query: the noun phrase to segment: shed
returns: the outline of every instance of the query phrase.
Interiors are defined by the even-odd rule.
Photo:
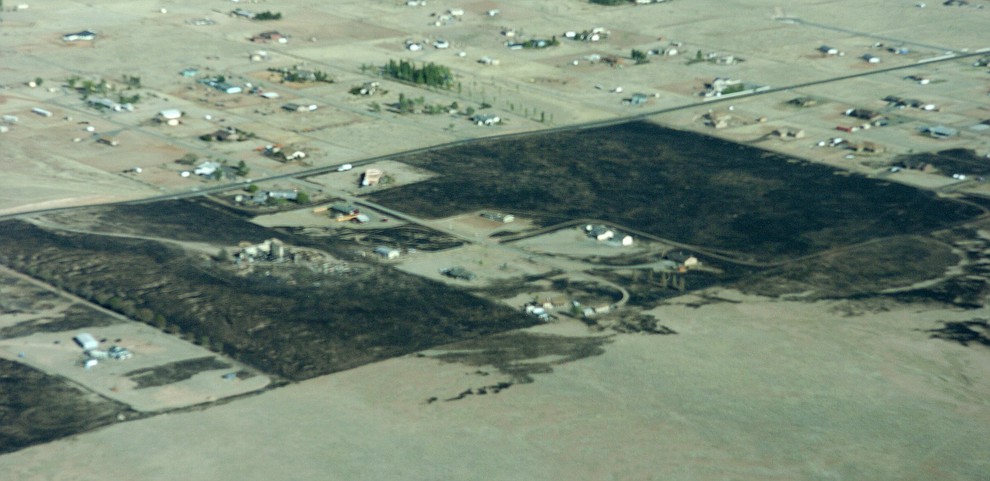
[[[76,335],[73,339],[82,349],[86,350],[90,350],[98,348],[99,344],[97,340],[90,334],[84,332]]]

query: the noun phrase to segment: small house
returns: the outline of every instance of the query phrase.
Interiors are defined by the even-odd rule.
[[[400,256],[400,251],[397,249],[391,248],[384,246],[379,246],[374,249],[374,253],[384,258],[389,260],[397,258]]]
[[[296,200],[298,197],[298,192],[294,190],[287,190],[283,191],[267,191],[267,197],[273,199]]]
[[[108,146],[115,147],[119,145],[119,141],[113,137],[102,136],[97,139],[97,142]]]
[[[345,215],[359,214],[359,209],[351,204],[335,204],[331,206],[332,211]]]
[[[87,333],[79,333],[73,338],[76,343],[84,350],[90,350],[95,349],[99,347],[99,343],[91,334]]]
[[[831,47],[827,45],[823,45],[818,48],[818,51],[825,55],[837,55],[839,54],[839,50],[837,48]]]
[[[262,32],[252,37],[251,40],[253,42],[267,42],[274,41],[284,43],[286,36],[277,31],[265,31],[267,32]]]
[[[207,161],[202,163],[195,168],[193,172],[194,174],[208,177],[211,176],[221,169],[222,165],[220,163],[209,161]]]
[[[252,19],[257,15],[253,12],[245,9],[237,8],[231,12],[232,16],[237,16],[250,19]]]
[[[675,251],[665,254],[664,258],[672,261],[683,267],[693,267],[699,265],[699,260],[693,255],[685,251]]]
[[[940,125],[935,126],[927,126],[921,128],[921,132],[925,133],[934,138],[942,139],[958,135],[958,130],[948,127]]]
[[[588,236],[595,239],[599,241],[605,241],[610,239],[615,236],[615,232],[605,226],[601,225],[588,225],[584,228]]]
[[[805,131],[801,129],[791,128],[787,128],[783,127],[777,129],[773,131],[773,135],[785,140],[796,139],[800,139],[805,137]]]
[[[496,115],[484,114],[476,114],[470,118],[479,126],[490,126],[499,124],[501,121],[500,117]]]
[[[159,116],[161,119],[168,120],[178,119],[182,117],[182,112],[177,109],[166,109],[168,110],[163,110],[159,112]]]
[[[63,35],[62,40],[65,42],[88,41],[94,40],[97,34],[89,30],[85,30],[80,32],[71,33]]]
[[[870,141],[864,141],[853,144],[849,144],[851,149],[858,153],[872,153],[876,154],[885,152],[885,147]]]
[[[214,85],[216,89],[228,94],[235,94],[242,93],[243,91],[242,87],[232,85],[228,83],[223,82],[219,82]]]
[[[711,111],[705,114],[705,125],[718,129],[729,127],[729,122],[732,117],[730,113],[718,111]]]

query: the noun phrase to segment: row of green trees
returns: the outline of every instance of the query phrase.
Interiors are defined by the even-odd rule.
[[[383,74],[396,79],[420,85],[425,85],[430,87],[445,88],[450,88],[453,83],[453,76],[451,71],[448,67],[432,63],[427,63],[417,67],[413,62],[405,60],[398,61],[390,60],[383,68]]]

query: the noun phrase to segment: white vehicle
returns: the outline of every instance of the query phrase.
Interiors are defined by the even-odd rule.
[[[340,172],[347,171],[353,169],[353,165],[351,164],[343,164],[337,168],[337,171]]]

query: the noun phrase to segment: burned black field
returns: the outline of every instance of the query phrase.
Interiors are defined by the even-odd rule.
[[[227,354],[266,373],[292,380],[301,380],[420,350],[433,346],[531,325],[532,321],[516,311],[453,288],[380,265],[352,260],[352,270],[325,278],[301,276],[289,279],[273,276],[263,268],[244,276],[218,265],[220,261],[157,241],[50,230],[20,221],[0,223],[4,236],[0,237],[0,262],[119,312]],[[217,226],[229,221],[229,215],[201,208],[196,222],[171,232],[172,238],[192,238],[199,225]],[[284,234],[263,230],[254,234],[258,240]],[[197,210],[198,203],[188,203],[187,208]],[[130,229],[141,230],[132,223]]]
[[[780,261],[882,237],[929,232],[983,214],[983,210],[971,204],[943,199],[910,187],[857,176],[839,175],[831,168],[692,133],[670,130],[644,121],[609,127],[549,134],[506,141],[491,141],[414,155],[400,161],[444,174],[424,182],[372,194],[373,201],[425,217],[442,217],[478,209],[494,209],[532,217],[545,226],[580,218],[598,219],[699,248],[733,254],[738,260],[760,262]]]
[[[46,442],[113,423],[122,417],[129,418],[139,415],[124,404],[87,393],[58,377],[49,375],[17,362],[0,359],[0,431],[0,455],[32,445]]]

